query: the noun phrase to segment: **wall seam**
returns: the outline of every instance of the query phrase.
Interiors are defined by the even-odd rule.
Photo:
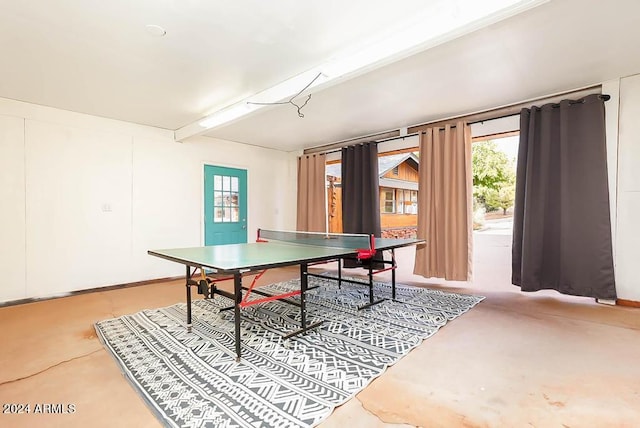
[[[23,289],[24,297],[27,297],[28,285],[28,266],[27,249],[28,245],[27,236],[28,236],[27,229],[28,228],[27,221],[27,173],[27,153],[26,122],[26,118],[22,118],[23,122],[23,181],[24,203],[24,232],[23,230],[24,238],[24,284]]]
[[[620,185],[620,124],[622,96],[622,78],[619,78],[617,83],[617,106],[616,129],[616,165],[615,178],[616,182],[615,185],[616,189],[615,196],[615,216],[614,220],[615,224],[615,233],[614,239],[616,244],[612,251],[614,255],[614,279],[617,264],[618,252],[616,248],[619,244],[618,236],[619,226],[619,204],[621,188]]]
[[[134,166],[134,152],[135,138],[133,135],[130,137],[131,145],[130,149],[131,157],[130,163],[131,168],[130,201],[130,260],[133,260],[134,254],[134,189],[134,179],[135,175]],[[130,271],[128,276],[131,278],[133,273],[134,272]]]

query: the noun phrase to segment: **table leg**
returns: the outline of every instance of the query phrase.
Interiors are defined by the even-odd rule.
[[[392,300],[396,300],[396,267],[395,250],[391,248],[391,254],[392,268],[391,273],[392,271]]]
[[[301,329],[306,329],[306,305],[305,296],[308,286],[308,276],[307,274],[308,268],[307,264],[303,263],[300,266],[300,273],[301,289],[300,300],[301,322]]]
[[[187,331],[190,333],[192,330],[192,305],[191,290],[190,277],[191,275],[190,266],[186,265],[186,289],[187,311]]]
[[[235,297],[234,314],[235,336],[235,347],[237,356],[236,361],[239,362],[241,358],[241,351],[240,316],[240,304],[242,300],[242,275],[239,273],[234,273],[234,291]]]
[[[371,258],[369,261],[368,278],[369,276],[369,304],[372,305],[374,304],[374,299],[373,278],[373,264],[374,258]]]
[[[300,285],[301,289],[300,298],[301,323],[301,327],[299,330],[293,331],[283,336],[283,339],[288,339],[292,337],[306,332],[317,327],[323,323],[323,321],[318,321],[311,324],[307,326],[306,315],[306,292],[308,289],[308,265],[304,263],[300,265]]]
[[[387,299],[382,299],[374,300],[374,281],[373,277],[374,273],[373,268],[374,258],[369,259],[368,276],[369,299],[369,302],[365,304],[358,307],[357,309],[360,310],[365,309],[382,302]],[[377,274],[381,271],[376,271]],[[381,251],[380,254],[384,254]]]

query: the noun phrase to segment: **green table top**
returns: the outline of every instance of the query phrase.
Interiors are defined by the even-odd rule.
[[[210,268],[218,271],[231,273],[243,271],[250,271],[268,268],[294,265],[317,261],[328,260],[355,254],[356,249],[329,247],[272,241],[267,242],[219,245],[185,248],[154,250],[149,250],[148,254],[190,266]],[[418,244],[425,241],[414,239],[375,238],[377,250],[386,250]]]

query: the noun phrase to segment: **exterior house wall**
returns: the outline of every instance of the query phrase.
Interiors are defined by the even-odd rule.
[[[397,213],[382,213],[384,204],[384,191],[391,188],[380,187],[381,215],[381,226],[383,230],[388,229],[395,229],[396,231],[400,229],[411,229],[407,234],[415,234],[415,229],[417,226],[417,215],[413,214]],[[327,190],[327,196],[329,223],[329,231],[337,233],[342,232],[342,197],[341,188],[330,184]],[[418,182],[418,172],[405,161],[398,166],[398,174],[394,174],[392,169],[386,173],[381,177],[398,180]],[[397,194],[398,189],[392,188]],[[338,180],[333,183],[339,183],[339,178]]]
[[[328,217],[329,232],[334,233],[343,233],[342,212],[342,195],[341,188],[333,186],[331,183],[327,189]]]
[[[411,229],[410,232],[402,232],[402,237],[408,233],[413,234],[417,227],[417,215],[413,213],[409,214],[402,212],[397,212],[399,209],[398,205],[402,203],[406,205],[410,201],[399,201],[398,192],[403,190],[388,187],[380,187],[381,214],[381,226],[383,230],[383,236],[385,229],[396,229],[396,233],[400,229]],[[405,161],[398,166],[398,173],[394,175],[394,170],[392,169],[385,173],[382,177],[392,179],[412,182],[417,183],[419,179],[418,171],[412,167],[409,163]],[[384,212],[384,208],[385,192],[391,189],[394,189],[395,199],[395,213],[388,213]]]
[[[381,213],[381,225],[383,229],[391,228],[417,227],[417,215],[413,214],[391,214]]]
[[[389,171],[381,177],[388,178],[401,180],[414,182],[418,182],[419,178],[417,171],[405,162],[398,166],[398,175],[393,174],[393,169]]]
[[[381,213],[381,226],[383,230],[383,236],[388,236],[384,234],[384,229],[393,229],[389,233],[399,233],[399,230],[410,229],[406,234],[414,234],[417,226],[417,215],[413,214],[389,214]],[[342,209],[341,211],[342,195],[341,188],[338,187],[334,188],[329,187],[327,190],[327,199],[329,206],[329,232],[338,233],[342,233]]]

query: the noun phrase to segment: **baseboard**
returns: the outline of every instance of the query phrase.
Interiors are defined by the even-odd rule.
[[[181,279],[184,279],[184,276],[178,276],[176,277],[168,277],[156,279],[114,285],[94,288],[63,293],[51,296],[34,298],[28,298],[4,302],[0,302],[0,308],[25,304],[68,297],[96,292],[110,291],[113,290],[147,285],[157,283],[168,282]]]
[[[629,300],[623,299],[617,299],[617,305],[622,306],[631,307],[640,308],[640,301]]]

